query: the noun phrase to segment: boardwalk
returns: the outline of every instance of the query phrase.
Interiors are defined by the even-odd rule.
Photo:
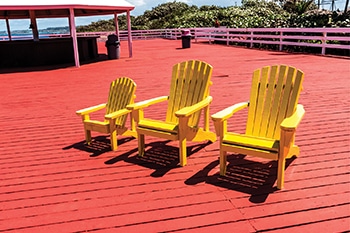
[[[350,66],[350,59],[301,54],[295,54],[195,43],[188,49],[179,49],[181,41],[156,39],[147,41],[134,41],[134,55],[132,59],[127,58],[127,45],[122,43],[122,59],[85,64],[81,68],[67,67],[50,67],[12,71],[0,70],[0,139],[1,143],[0,186],[0,232],[123,232],[321,232],[341,232],[350,230],[350,177],[349,173]],[[94,133],[95,143],[85,147],[81,119],[74,114],[76,110],[106,101],[109,82],[117,77],[126,76],[133,78],[137,84],[137,101],[167,94],[169,90],[171,68],[174,63],[189,59],[201,59],[214,66],[211,93],[214,99],[209,112],[213,113],[248,98],[252,71],[261,66],[276,64],[287,64],[297,67],[305,72],[304,88],[299,101],[305,106],[306,114],[297,132],[297,143],[301,148],[300,157],[288,162],[284,190],[275,190],[276,172],[276,163],[268,161],[233,155],[229,157],[231,176],[224,179],[218,175],[218,143],[189,143],[190,154],[187,167],[177,167],[177,144],[146,136],[146,156],[142,159],[137,156],[137,140],[119,138],[120,148],[115,152],[109,151],[108,137]],[[144,115],[155,115],[162,119],[164,106],[160,104],[150,108]],[[243,118],[239,115],[232,122],[233,127],[242,128]],[[101,42],[99,51],[104,54],[106,50]]]

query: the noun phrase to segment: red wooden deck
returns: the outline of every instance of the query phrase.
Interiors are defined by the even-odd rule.
[[[0,139],[1,143],[0,184],[0,232],[7,232],[142,232],[341,232],[350,230],[349,122],[350,110],[350,59],[302,54],[294,54],[224,46],[192,43],[191,49],[180,49],[181,41],[156,39],[147,41],[134,41],[134,58],[127,58],[127,45],[122,43],[122,57],[118,60],[107,60],[83,65],[79,68],[71,67],[49,67],[0,71]],[[177,167],[177,143],[146,137],[146,156],[142,158],[137,157],[137,141],[121,137],[119,151],[111,152],[105,136],[94,133],[95,143],[85,147],[81,119],[74,114],[76,110],[106,101],[109,82],[120,76],[130,76],[138,84],[137,101],[162,95],[167,95],[172,64],[189,59],[200,59],[214,65],[211,94],[214,98],[210,112],[215,112],[234,103],[247,100],[249,91],[252,71],[261,66],[276,64],[292,65],[304,71],[306,75],[300,101],[305,106],[306,114],[297,132],[297,144],[302,148],[300,157],[289,162],[286,171],[285,190],[275,190],[276,172],[276,162],[231,155],[229,168],[230,176],[223,178],[218,175],[218,144],[189,143],[190,154],[187,167]],[[149,108],[146,114],[162,117],[164,105]],[[243,125],[242,116],[238,115],[232,124]],[[99,49],[101,53],[107,52],[102,42]]]

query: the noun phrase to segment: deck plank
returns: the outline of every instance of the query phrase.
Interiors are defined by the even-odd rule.
[[[117,60],[106,60],[84,64],[80,68],[70,67],[41,67],[26,69],[0,70],[0,138],[1,142],[0,185],[0,232],[129,232],[344,232],[350,230],[350,168],[350,94],[350,60],[345,58],[267,51],[230,46],[193,43],[190,49],[180,49],[181,41],[156,39],[144,41],[134,41],[134,58],[127,58],[127,44],[123,40],[121,58]],[[76,110],[106,101],[109,84],[116,77],[127,76],[137,82],[136,101],[168,94],[172,65],[186,59],[201,59],[211,64],[214,68],[210,94],[214,97],[210,109],[211,114],[231,105],[248,99],[252,71],[262,66],[277,64],[293,65],[305,72],[304,88],[299,99],[307,112],[298,129],[296,141],[301,150],[300,156],[289,161],[286,170],[284,190],[276,190],[276,162],[245,156],[229,155],[228,177],[219,177],[218,143],[187,143],[193,152],[189,154],[187,167],[178,167],[177,143],[146,137],[146,155],[142,158],[137,156],[137,140],[123,137],[119,138],[119,149],[114,152],[109,150],[109,139],[97,133],[92,133],[95,140],[90,146],[85,145],[81,119],[74,114]],[[230,122],[229,129],[244,130],[245,116],[243,112],[236,115]],[[156,115],[157,119],[164,118],[165,104],[150,107],[146,112],[146,116]],[[106,53],[105,43],[99,43],[99,53]],[[97,113],[94,117],[101,117],[104,113]],[[212,122],[209,129],[214,130]]]

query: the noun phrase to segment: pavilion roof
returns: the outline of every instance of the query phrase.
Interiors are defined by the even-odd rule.
[[[128,2],[124,0],[106,0],[102,2],[89,0],[51,0],[44,3],[42,0],[33,0],[29,1],[19,0],[2,0],[0,4],[0,18],[18,19],[25,18],[30,18],[29,10],[35,10],[37,18],[67,17],[69,17],[69,9],[73,9],[75,16],[83,16],[104,15],[117,13],[118,14],[133,10],[134,6]]]

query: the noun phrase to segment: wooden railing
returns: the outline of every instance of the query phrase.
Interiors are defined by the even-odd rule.
[[[350,56],[350,28],[237,28],[227,28],[222,27],[218,28],[190,28],[191,34],[195,42],[206,41],[210,43],[217,42],[228,45],[232,44],[243,45],[253,48],[258,46],[263,47],[272,46],[281,51],[292,46],[314,48],[319,48],[321,54],[326,54],[328,49],[338,49],[343,51],[345,55]],[[181,29],[158,29],[156,30],[132,30],[132,36],[133,40],[143,40],[156,38],[177,39],[181,39]],[[116,32],[87,32],[85,33],[78,33],[78,36],[100,36],[99,40],[105,41],[108,35]],[[119,31],[120,40],[127,40],[128,32],[126,31]],[[55,37],[64,37],[70,35],[51,35]]]
[[[345,54],[350,55],[350,28],[237,28],[227,28],[221,27],[219,28],[190,28],[191,34],[195,42],[204,41],[208,41],[209,43],[218,42],[230,45],[230,44],[247,45],[248,47],[265,46],[275,45],[279,51],[286,49],[291,46],[307,47],[314,48],[321,48],[320,53],[324,55],[327,53],[327,49],[336,49],[345,50]],[[132,30],[132,36],[133,40],[158,38],[177,39],[181,39],[181,29],[160,29],[156,30]],[[104,32],[100,33],[77,33],[80,35],[99,35],[102,40],[107,38],[107,35],[115,32]],[[127,31],[120,31],[120,40],[127,40]]]
[[[326,54],[326,48],[335,49],[341,49],[350,50],[350,28],[251,28],[243,29],[221,28],[205,28],[207,29],[196,28],[194,31],[194,37],[196,42],[200,40],[206,40],[210,43],[214,41],[218,41],[226,43],[227,45],[235,43],[243,43],[248,44],[251,49],[255,45],[277,45],[279,50],[282,51],[285,46],[317,47],[321,48],[321,54]]]
[[[180,39],[181,37],[181,30],[177,29],[155,29],[153,30],[132,30],[132,39],[135,40],[142,40],[158,38],[176,39]],[[109,34],[113,34],[116,32],[112,31],[108,31],[110,32],[91,32],[77,33],[79,37],[80,36],[89,36],[93,35],[100,36],[100,40],[105,40]],[[128,34],[128,32],[123,30],[119,32],[120,41],[121,40],[127,40]]]

